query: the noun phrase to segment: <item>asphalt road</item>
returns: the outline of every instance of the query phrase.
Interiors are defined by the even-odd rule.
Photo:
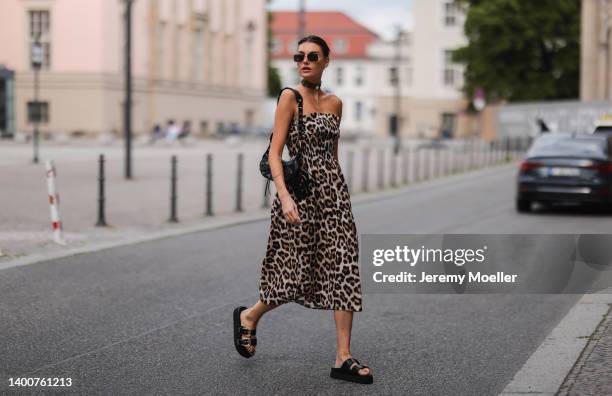
[[[351,384],[331,379],[328,374],[335,357],[335,333],[332,313],[289,303],[267,314],[259,324],[257,356],[247,360],[236,354],[232,342],[231,316],[234,306],[256,302],[260,267],[268,235],[269,220],[256,222],[71,257],[0,271],[0,391],[8,389],[8,377],[71,377],[73,385],[68,391],[91,394],[323,394],[497,395],[577,299],[579,295],[364,295],[364,311],[355,315],[352,348],[353,355],[373,368],[374,385]],[[552,233],[607,232],[611,217],[589,210],[549,210],[537,214],[519,215],[514,211],[514,167],[505,166],[417,186],[402,195],[353,205],[359,233]]]

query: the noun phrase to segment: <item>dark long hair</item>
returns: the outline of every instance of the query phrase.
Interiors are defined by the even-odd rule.
[[[319,36],[315,35],[308,35],[299,40],[297,44],[298,46],[303,43],[306,42],[311,42],[316,44],[320,46],[322,50],[324,57],[326,58],[329,56],[330,50],[325,40]]]

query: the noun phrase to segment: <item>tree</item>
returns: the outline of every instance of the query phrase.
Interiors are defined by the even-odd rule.
[[[577,98],[579,94],[580,56],[580,0],[454,0],[467,13],[464,29],[468,41],[467,45],[454,51],[453,56],[454,61],[465,65],[465,78],[464,93],[471,98],[476,88],[483,87],[488,101],[494,102],[500,99],[512,101],[548,100]]]
[[[273,66],[271,60],[271,56],[273,37],[271,26],[273,15],[270,11],[267,11],[267,67],[268,71],[267,73],[268,77],[267,86],[267,97],[276,97],[281,88],[281,79],[277,68]],[[271,0],[267,0],[268,5]]]

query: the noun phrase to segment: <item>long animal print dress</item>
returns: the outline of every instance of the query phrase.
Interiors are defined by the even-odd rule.
[[[311,181],[310,194],[300,202],[295,196],[289,185],[287,188],[297,206],[301,224],[291,224],[284,218],[281,202],[277,192],[272,203],[270,233],[262,266],[259,291],[260,300],[267,304],[279,304],[295,302],[309,308],[335,310],[362,311],[362,298],[358,257],[358,237],[351,206],[349,191],[339,164],[333,154],[334,143],[339,137],[339,117],[333,113],[313,112],[303,115],[304,136],[298,136],[298,114],[291,122],[286,143],[290,155],[294,156],[297,149],[301,150],[303,160]]]

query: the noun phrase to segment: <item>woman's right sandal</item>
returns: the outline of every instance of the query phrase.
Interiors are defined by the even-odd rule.
[[[353,358],[347,358],[343,363],[340,368],[331,367],[330,377],[333,378],[338,379],[365,384],[373,384],[373,377],[371,374],[363,375],[359,374],[360,369],[369,368],[369,366],[361,364],[357,359]]]
[[[255,353],[254,346],[257,346],[256,329],[247,328],[241,325],[240,313],[247,308],[243,306],[240,306],[235,309],[233,313],[234,341],[235,348],[240,355],[246,358],[252,357]],[[242,337],[247,334],[246,338]]]

